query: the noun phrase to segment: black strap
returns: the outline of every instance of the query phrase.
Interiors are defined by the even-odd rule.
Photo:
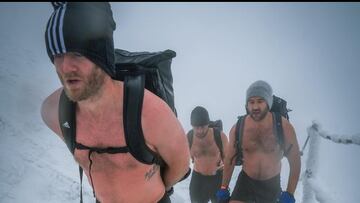
[[[71,101],[66,95],[64,90],[63,90],[60,96],[58,113],[59,115],[59,124],[66,144],[71,153],[74,154],[75,147],[76,133],[76,103]]]
[[[79,170],[80,180],[80,203],[83,203],[82,189],[82,185],[83,173],[83,168],[82,170],[81,166],[79,166]]]
[[[60,96],[59,103],[59,107],[58,111],[59,117],[59,123],[65,143],[72,154],[74,154],[75,149],[76,135],[76,103],[70,100],[66,95],[64,90],[63,90]],[[82,190],[82,186],[83,170],[79,165],[80,185],[80,203],[84,202],[83,201]]]
[[[277,140],[281,148],[283,149],[283,132],[282,123],[282,119],[280,114],[275,112],[272,112],[273,122],[273,132],[276,134]]]
[[[221,136],[221,131],[219,129],[215,128],[213,128],[214,132],[213,135],[214,133],[214,139],[216,143],[218,148],[219,148],[222,160],[224,157],[223,148]]]
[[[188,142],[189,144],[189,148],[190,150],[193,142],[193,130],[190,130],[187,134]]]
[[[288,156],[287,155],[291,149],[292,148],[292,144],[290,145],[288,149],[285,150],[285,144],[283,128],[282,123],[282,115],[280,113],[274,112],[271,114],[273,115],[274,131],[275,132],[277,136],[278,142],[281,148],[284,152],[284,156]]]
[[[86,146],[80,143],[77,143],[76,141],[76,146],[75,144],[76,149],[83,150],[88,150],[99,153],[100,154],[107,153],[111,154],[122,153],[128,153],[129,151],[128,147],[127,146],[121,147],[105,147],[107,148],[92,147]]]
[[[163,163],[159,156],[154,152],[146,145],[142,129],[141,121],[141,117],[143,101],[145,84],[145,75],[140,73],[141,74],[126,74],[124,81],[124,101],[123,110],[124,120],[123,118],[124,125],[125,137],[127,145],[131,154],[140,162],[147,164],[157,164],[162,165]]]
[[[276,112],[274,112],[273,115],[275,114],[276,129],[278,141],[281,148],[284,152],[284,156],[287,156],[292,148],[293,146],[293,144],[289,144],[291,145],[287,148],[286,147],[285,138],[282,123],[282,115],[280,113]]]
[[[235,141],[234,146],[236,149],[236,153],[234,157],[232,157],[231,161],[231,163],[236,156],[236,165],[241,165],[242,163],[242,156],[243,158],[242,149],[242,139],[245,122],[246,115],[244,115],[239,117],[236,124],[235,133]]]

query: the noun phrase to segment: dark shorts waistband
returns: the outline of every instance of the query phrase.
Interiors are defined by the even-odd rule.
[[[191,174],[198,176],[205,177],[209,177],[207,178],[212,177],[217,177],[218,175],[223,173],[223,171],[224,170],[220,169],[219,170],[218,169],[214,175],[206,175],[201,173],[194,170],[193,169],[193,173]]]
[[[240,174],[244,175],[247,178],[256,183],[263,184],[271,184],[275,182],[280,179],[280,173],[279,173],[276,175],[267,179],[263,180],[259,180],[251,178],[244,170],[241,170]]]
[[[231,200],[246,201],[255,201],[258,203],[276,203],[277,198],[281,191],[280,182],[280,173],[268,179],[264,180],[260,180],[254,179],[248,176],[245,171],[242,170],[239,175],[234,189],[231,196]]]

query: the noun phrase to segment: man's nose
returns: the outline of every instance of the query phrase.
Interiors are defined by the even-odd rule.
[[[62,55],[58,62],[59,68],[60,68],[62,72],[66,73],[68,72],[72,72],[76,70],[76,67],[71,58],[71,56],[69,56],[66,54]]]
[[[251,110],[253,111],[257,111],[260,110],[259,106],[257,105],[255,106],[253,106]]]

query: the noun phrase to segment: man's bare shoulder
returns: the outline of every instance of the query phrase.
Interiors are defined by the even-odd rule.
[[[148,91],[145,91],[143,107],[143,112],[142,110],[143,115],[143,119],[147,119],[151,120],[155,119],[159,119],[163,120],[167,118],[174,117],[176,117],[174,113],[168,105],[167,103],[157,96],[152,93]]]
[[[286,118],[282,117],[282,125],[284,129],[284,130],[289,131],[290,130],[291,131],[292,130],[293,132],[294,128],[293,126]]]
[[[230,130],[229,135],[229,141],[234,141],[235,139],[235,135],[236,127],[237,123],[234,123]]]
[[[293,126],[286,118],[282,117],[282,123],[285,139],[291,141],[289,140],[293,140],[296,139],[296,135],[295,130]]]
[[[185,167],[187,169],[190,156],[189,152],[189,148],[185,132],[175,114],[167,104],[160,98],[148,91],[145,91],[143,107],[142,114],[142,127],[144,135],[146,142],[155,148],[155,149],[167,164],[175,167],[179,167],[178,163],[186,163],[185,165],[183,164],[180,167]]]
[[[61,137],[62,137],[61,129],[60,129],[58,117],[58,113],[59,101],[60,95],[62,91],[62,88],[59,88],[59,89],[55,91],[44,100],[41,107],[41,115],[44,122],[48,127],[58,135]]]
[[[146,90],[144,97],[142,113],[142,122],[143,130],[148,132],[154,136],[160,136],[166,132],[172,131],[172,135],[176,134],[180,134],[184,133],[182,127],[175,114],[168,105],[167,103],[157,96],[150,92]],[[147,135],[144,131],[144,136],[147,137]]]

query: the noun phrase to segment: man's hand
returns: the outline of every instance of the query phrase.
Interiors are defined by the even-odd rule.
[[[286,191],[282,191],[284,192],[281,192],[280,197],[279,195],[278,203],[295,203],[295,199],[293,195],[290,193]]]
[[[217,191],[216,194],[217,199],[219,203],[225,203],[229,202],[230,198],[230,193],[228,188],[223,188],[223,187]]]

